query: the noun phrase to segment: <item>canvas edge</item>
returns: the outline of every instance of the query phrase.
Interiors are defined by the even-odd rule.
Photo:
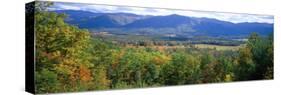
[[[35,71],[35,59],[34,61],[35,55],[35,39],[35,35],[34,26],[35,26],[34,19],[35,21],[34,17],[35,7],[34,9],[35,3],[37,1],[33,1],[25,4],[25,91],[30,93],[35,94]]]

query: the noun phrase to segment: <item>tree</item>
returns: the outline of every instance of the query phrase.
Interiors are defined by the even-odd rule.
[[[163,84],[167,85],[171,85],[188,84],[197,83],[200,76],[200,62],[192,56],[182,53],[176,53],[172,54],[172,59],[171,63],[165,64],[160,68],[162,68],[160,72],[160,79]]]
[[[208,52],[206,53],[204,53],[201,57],[201,64],[200,66],[202,74],[201,75],[201,82],[206,83],[217,82],[216,77],[217,73],[216,75],[215,68],[217,64],[218,64],[215,59],[213,55]]]
[[[39,74],[53,74],[51,78],[56,81],[58,81],[53,83],[59,84],[60,90],[49,89],[45,92],[66,91],[78,91],[84,88],[84,90],[89,89],[86,87],[87,83],[90,84],[91,80],[91,74],[89,70],[93,65],[89,62],[92,60],[89,52],[86,52],[90,45],[89,43],[91,39],[89,32],[85,30],[78,29],[77,27],[69,25],[64,22],[65,14],[58,14],[50,12],[44,11],[40,11],[35,14],[35,19],[36,27],[35,25],[36,37],[36,72]],[[38,84],[43,84],[44,80],[49,77],[44,77],[36,76],[35,80],[39,82]],[[36,89],[45,89],[45,86],[36,85]],[[61,77],[54,77],[59,76]]]
[[[38,12],[46,11],[49,9],[46,9],[54,4],[55,3],[48,1],[42,1],[38,2],[35,2],[33,9],[34,7],[37,13]]]
[[[272,35],[266,38],[265,37],[261,37],[257,34],[256,33],[252,33],[249,38],[247,43],[246,47],[239,50],[239,64],[237,68],[237,76],[239,76],[238,80],[254,80],[268,78],[270,79],[273,78],[273,42]]]
[[[146,70],[145,75],[144,73],[144,78],[143,78],[146,84],[147,83],[148,85],[152,85],[155,84],[155,83],[157,80],[159,76],[159,70],[155,64],[151,63],[150,63],[145,66]]]
[[[251,52],[250,48],[246,47],[247,48],[243,48],[239,50],[239,58],[238,63],[239,63],[236,69],[236,73],[237,75],[235,76],[239,76],[236,78],[239,80],[248,80],[252,79],[252,75],[255,73],[256,65],[253,60],[252,58],[253,56]]]
[[[234,80],[234,64],[233,64],[231,59],[229,57],[221,56],[218,60],[219,64],[216,65],[215,68],[217,79],[218,82],[225,82],[223,81],[227,82],[230,82]]]
[[[273,68],[273,36],[272,34],[267,37],[260,37],[258,34],[254,33],[249,37],[249,40],[247,44],[247,47],[250,48],[251,52],[253,56],[253,60],[256,65],[256,71],[252,77],[254,78],[252,79],[264,79],[265,75],[268,71],[269,69],[269,72],[273,72],[271,71]],[[272,74],[273,76],[273,73]]]
[[[58,86],[60,85],[58,81],[57,82],[58,76],[55,72],[54,72],[47,69],[44,69],[39,72],[37,72],[35,73],[36,79],[35,81],[36,85],[36,89],[35,89],[37,93],[42,93],[55,92],[59,91],[59,87]]]

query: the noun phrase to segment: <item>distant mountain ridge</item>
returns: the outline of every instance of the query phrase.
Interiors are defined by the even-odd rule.
[[[110,28],[115,27],[120,27],[123,25],[125,25],[139,19],[145,18],[145,16],[135,15],[137,14],[123,13],[95,13],[86,11],[70,10],[58,10],[53,12],[60,13],[64,13],[68,15],[69,16],[66,21],[69,23],[77,25],[81,28],[95,28],[106,27]]]
[[[70,10],[57,10],[56,13],[64,13],[68,15],[66,22],[76,25],[81,28],[91,29],[98,29],[102,28],[105,29],[109,29],[114,28],[116,32],[116,30],[120,29],[120,31],[129,30],[140,30],[147,29],[152,30],[152,32],[160,32],[166,29],[177,33],[174,33],[178,35],[184,34],[182,35],[189,35],[185,33],[194,32],[190,35],[207,35],[211,36],[244,35],[248,35],[252,32],[256,32],[262,35],[267,35],[273,32],[273,24],[265,23],[255,23],[257,22],[251,23],[246,22],[244,23],[234,23],[226,21],[223,21],[211,18],[200,18],[184,16],[176,14],[169,15],[163,16],[148,16],[140,15],[129,13],[95,13],[86,11]],[[163,34],[169,34],[172,32],[163,32]],[[156,34],[152,33],[150,34]]]

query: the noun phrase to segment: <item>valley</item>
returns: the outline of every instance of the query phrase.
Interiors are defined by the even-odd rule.
[[[36,31],[35,35],[36,39],[35,78],[35,89],[36,93],[51,93],[80,91],[121,89],[151,87],[170,86],[195,84],[214,83],[231,82],[255,80],[268,80],[273,79],[274,65],[274,45],[273,36],[274,38],[273,16],[245,14],[228,13],[175,10],[155,8],[148,8],[136,7],[87,4],[37,1],[36,12],[27,11],[27,19],[35,19],[35,26],[27,28],[27,31]]]

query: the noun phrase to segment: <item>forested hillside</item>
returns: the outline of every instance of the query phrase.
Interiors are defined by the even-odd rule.
[[[35,77],[36,85],[36,93],[49,93],[62,92],[83,91],[94,90],[117,89],[129,88],[150,87],[176,85],[192,84],[211,83],[254,80],[269,79],[273,79],[273,34],[263,37],[254,32],[248,36],[248,39],[244,45],[235,50],[227,49],[220,50],[216,48],[201,48],[197,47],[193,44],[188,44],[184,46],[180,44],[168,45],[166,44],[174,42],[160,42],[137,44],[124,43],[122,44],[110,39],[105,39],[99,36],[95,36],[87,30],[78,28],[77,26],[71,25],[65,22],[67,15],[59,13],[46,11],[45,8],[52,5],[52,3],[40,2],[36,2],[35,22],[36,40],[36,73]]]
[[[244,38],[249,35],[254,31],[261,36],[265,36],[269,34],[273,31],[273,24],[267,23],[250,22],[238,23],[234,23],[211,18],[202,18],[186,16],[175,14],[160,16],[144,15],[140,15],[129,13],[99,13],[77,10],[59,10],[50,12],[54,12],[59,13],[64,13],[68,15],[65,21],[73,25],[77,25],[79,28],[83,28],[88,29],[92,32],[96,32],[93,30],[102,31],[106,31],[110,33],[114,33],[133,34],[142,34],[138,31],[150,31],[144,35],[148,36],[155,35],[176,34],[175,36],[182,37],[180,35],[195,37],[199,35],[205,35],[211,37],[238,37],[242,36]]]

